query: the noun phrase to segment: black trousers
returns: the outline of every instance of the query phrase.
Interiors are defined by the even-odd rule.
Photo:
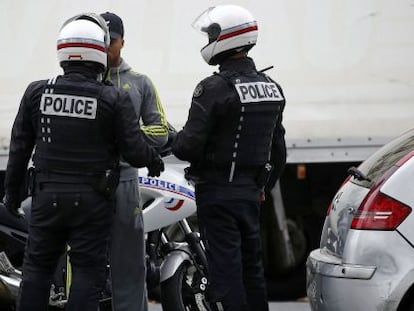
[[[59,258],[65,251],[68,244],[70,248],[69,253],[72,270],[72,282],[66,310],[96,311],[99,303],[99,298],[106,281],[106,270],[109,238],[113,212],[113,207],[112,203],[94,190],[91,186],[80,181],[79,183],[69,183],[43,182],[36,185],[33,197],[28,240],[26,246],[23,267],[23,278],[17,303],[17,310],[23,311],[32,310],[40,311],[47,310],[51,283]]]
[[[253,183],[249,185],[224,185],[206,184],[196,185],[197,208],[200,231],[207,248],[207,257],[209,268],[209,285],[208,290],[209,300],[215,303],[212,309],[219,310],[217,303],[221,304],[224,310],[233,311],[239,310],[262,311],[268,311],[267,295],[264,277],[260,236],[260,204],[259,199],[260,189]]]

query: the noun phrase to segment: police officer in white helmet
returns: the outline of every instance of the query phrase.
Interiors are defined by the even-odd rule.
[[[208,44],[200,50],[203,58],[209,65],[219,65],[219,72],[205,79],[198,84],[194,91],[188,118],[183,130],[179,132],[173,145],[173,153],[180,159],[189,161],[191,165],[187,176],[195,181],[198,218],[201,234],[205,242],[207,253],[209,277],[208,298],[213,310],[233,310],[267,311],[268,307],[261,252],[259,216],[260,210],[260,198],[272,175],[274,181],[280,175],[286,160],[286,152],[282,119],[285,101],[281,87],[269,77],[256,69],[254,61],[247,56],[248,52],[256,43],[258,32],[258,25],[251,13],[242,7],[234,5],[220,5],[208,9],[195,20],[193,26],[208,36]]]
[[[100,294],[106,282],[106,272],[108,241],[113,213],[112,195],[118,184],[118,165],[120,155],[134,167],[148,166],[148,176],[158,176],[163,169],[163,163],[157,152],[145,142],[128,94],[100,80],[107,66],[107,50],[109,43],[109,32],[104,20],[99,15],[88,13],[75,16],[63,24],[57,42],[58,59],[65,74],[50,79],[32,82],[27,88],[21,102],[12,130],[9,156],[5,180],[5,205],[12,214],[19,218],[20,190],[31,154],[35,150],[33,158],[34,170],[31,181],[32,205],[29,228],[29,235],[23,265],[23,276],[16,310],[47,310],[52,277],[59,258],[70,245],[69,256],[72,267],[72,282],[66,310],[97,311]]]

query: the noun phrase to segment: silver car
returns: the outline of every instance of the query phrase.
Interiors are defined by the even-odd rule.
[[[307,292],[312,310],[345,311],[414,311],[414,214],[412,210],[414,206],[414,130],[410,130],[387,144],[371,156],[357,168],[350,168],[348,177],[334,197],[328,209],[321,237],[320,248],[311,252],[307,261]]]

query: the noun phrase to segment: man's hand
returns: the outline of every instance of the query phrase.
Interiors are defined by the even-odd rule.
[[[8,211],[10,213],[14,216],[19,218],[23,217],[23,215],[19,210],[20,205],[19,200],[15,199],[12,198],[14,197],[6,194],[3,199],[3,203]]]
[[[148,170],[148,174],[146,174],[150,177],[156,177],[160,176],[161,172],[165,171],[164,170],[164,163],[160,156],[158,154],[153,160],[147,167]]]

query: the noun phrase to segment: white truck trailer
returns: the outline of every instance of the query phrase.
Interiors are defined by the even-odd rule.
[[[284,118],[288,151],[287,165],[279,184],[273,191],[273,199],[265,202],[263,229],[264,253],[270,296],[279,299],[291,299],[305,294],[304,261],[309,251],[318,246],[321,226],[329,201],[345,176],[347,168],[358,164],[389,139],[414,125],[414,0],[297,0],[293,1],[273,0],[250,1],[234,0],[230,3],[242,5],[251,11],[258,20],[259,30],[258,45],[250,52],[259,69],[274,65],[268,73],[283,86],[287,102]],[[22,94],[30,81],[54,76],[61,73],[56,56],[56,38],[60,26],[68,17],[81,12],[114,12],[123,17],[126,29],[123,55],[128,63],[137,71],[147,74],[156,85],[170,123],[179,130],[185,122],[193,90],[197,82],[217,69],[206,65],[198,52],[207,40],[191,28],[191,23],[206,7],[229,2],[178,0],[160,1],[138,0],[39,1],[1,0],[0,5],[0,27],[2,31],[0,85],[0,195],[3,196],[3,183],[11,128]]]

